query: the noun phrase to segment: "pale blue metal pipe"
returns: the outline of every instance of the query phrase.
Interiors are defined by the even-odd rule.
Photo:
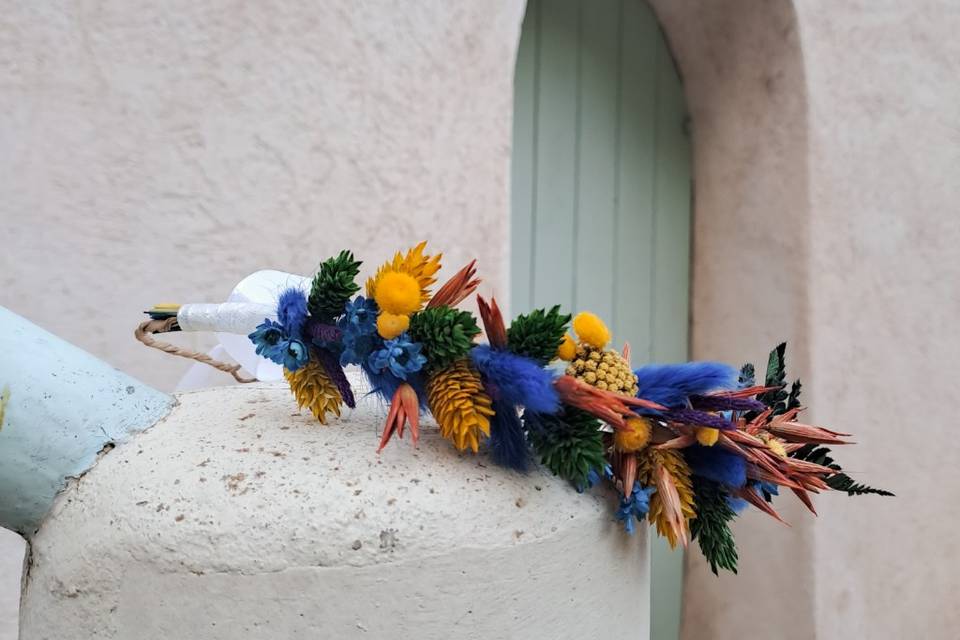
[[[68,478],[80,476],[94,464],[100,451],[109,444],[121,444],[133,435],[151,426],[168,413],[176,401],[172,397],[143,384],[0,306],[0,396],[4,405],[0,436],[0,525],[28,536],[34,533]]]

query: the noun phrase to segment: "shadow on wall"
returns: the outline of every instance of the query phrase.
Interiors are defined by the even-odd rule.
[[[19,535],[5,529],[0,528],[0,640],[17,640],[18,634],[18,615],[20,591],[20,585],[25,549],[25,542]]]

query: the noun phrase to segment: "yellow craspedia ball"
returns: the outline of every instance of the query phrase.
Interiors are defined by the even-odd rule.
[[[561,343],[557,351],[557,358],[566,361],[572,361],[576,355],[576,345],[573,339],[569,334],[565,334]]]
[[[420,309],[421,303],[421,290],[418,281],[411,274],[392,271],[383,274],[377,282],[374,298],[381,311],[397,315],[409,315]]]
[[[609,330],[605,324],[599,317],[592,313],[588,312],[580,312],[573,320],[572,326],[578,337],[584,342],[601,350],[611,339],[611,335]]]
[[[638,417],[626,419],[626,429],[619,429],[615,431],[614,440],[615,447],[620,451],[625,452],[637,452],[649,443],[651,434],[651,427],[649,421],[643,418]]]
[[[394,314],[386,312],[381,312],[377,319],[377,325],[378,333],[385,339],[390,339],[395,338],[408,329],[410,322],[410,316]]]
[[[696,438],[699,444],[705,446],[713,446],[718,441],[719,435],[719,429],[707,427],[698,427],[696,430]]]

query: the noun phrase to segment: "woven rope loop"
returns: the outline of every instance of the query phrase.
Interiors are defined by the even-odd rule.
[[[228,364],[214,359],[206,354],[156,340],[152,334],[170,332],[177,322],[176,316],[161,320],[149,320],[141,323],[134,332],[136,339],[147,346],[163,351],[170,354],[200,362],[232,375],[238,383],[249,383],[256,382],[256,378],[247,378],[239,374],[242,365],[236,364]]]

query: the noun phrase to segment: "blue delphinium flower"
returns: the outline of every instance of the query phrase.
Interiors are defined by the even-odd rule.
[[[377,335],[376,325],[377,307],[375,302],[371,299],[366,299],[362,296],[357,296],[354,300],[347,303],[344,315],[338,320],[337,325],[342,332],[342,341],[343,349],[340,353],[340,363],[342,367],[350,364],[360,364],[366,360],[375,349],[382,347],[382,339]]]
[[[269,319],[265,319],[248,337],[254,344],[256,348],[256,354],[281,364],[278,359],[282,358],[282,353],[284,348],[281,344],[286,338],[282,325]]]
[[[634,517],[637,521],[642,521],[646,516],[649,509],[649,497],[656,491],[655,487],[648,487],[644,488],[640,486],[639,482],[635,482],[633,491],[630,498],[621,498],[620,507],[616,513],[616,518],[624,523],[625,529],[627,533],[632,535],[635,531]]]
[[[373,371],[379,373],[387,369],[396,377],[405,380],[407,376],[420,370],[426,362],[426,357],[420,354],[421,345],[410,341],[405,332],[396,338],[384,341],[383,347],[371,353],[367,360],[368,364]]]

